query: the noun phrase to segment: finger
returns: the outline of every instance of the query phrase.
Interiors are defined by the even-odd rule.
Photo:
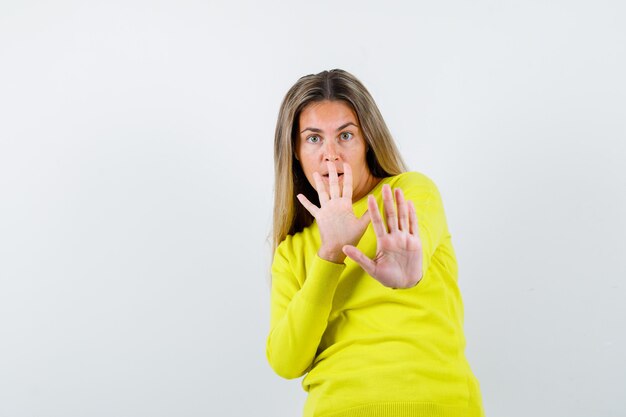
[[[374,196],[369,194],[368,199],[368,210],[373,227],[375,233],[378,239],[386,234],[386,230]]]
[[[326,193],[326,188],[322,178],[320,174],[318,172],[314,172],[313,174],[315,183],[316,183],[316,190],[318,193],[320,204],[320,206],[322,206],[329,200],[329,196],[327,192]]]
[[[351,168],[348,163],[343,163],[343,197],[351,200],[352,202],[353,188],[353,181]]]
[[[412,200],[408,200],[409,222],[409,233],[418,237],[419,239],[419,234],[418,221],[414,204]]]
[[[319,209],[319,208],[309,201],[307,197],[302,194],[298,194],[297,197],[300,202],[310,214],[314,216],[315,218],[317,213]]]
[[[376,268],[376,264],[369,258],[358,249],[351,245],[345,245],[342,249],[343,253],[362,267],[369,275],[374,276]]]
[[[330,198],[340,198],[339,182],[338,177],[336,166],[333,162],[328,161],[327,163],[329,176],[329,182]]]
[[[366,229],[371,219],[369,215],[369,210],[366,210],[363,214],[359,219],[360,225],[360,230],[363,231]]]
[[[387,224],[390,233],[398,230],[398,223],[396,211],[392,193],[391,188],[388,184],[384,184],[382,192],[383,196],[383,206]]]
[[[399,188],[395,188],[395,195],[398,214],[398,221],[400,230],[408,232],[409,228],[408,209],[402,190]]]

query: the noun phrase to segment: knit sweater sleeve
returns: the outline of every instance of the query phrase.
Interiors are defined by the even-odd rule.
[[[307,269],[291,267],[292,263],[296,264],[302,260],[302,253],[295,254],[288,246],[281,244],[276,251],[272,267],[271,311],[270,330],[266,345],[266,355],[269,363],[278,375],[290,379],[302,376],[310,369],[316,354],[319,343],[326,328],[331,310],[333,297],[341,274],[346,264],[336,264],[325,260],[316,255]],[[297,276],[299,270],[303,272],[305,276]]]

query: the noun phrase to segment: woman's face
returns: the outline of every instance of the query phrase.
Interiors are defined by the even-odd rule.
[[[313,173],[317,171],[322,177],[328,188],[329,161],[334,163],[339,175],[339,183],[341,190],[343,186],[343,163],[347,162],[351,166],[353,177],[353,201],[357,201],[371,191],[378,181],[371,173],[366,162],[366,156],[367,146],[358,122],[358,118],[350,105],[343,101],[327,101],[314,102],[306,106],[300,114],[295,149],[296,156],[300,163],[306,177],[310,184],[316,189]]]

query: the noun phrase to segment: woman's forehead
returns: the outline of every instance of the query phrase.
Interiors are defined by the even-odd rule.
[[[347,123],[350,123],[356,126],[358,121],[357,115],[350,105],[343,101],[327,101],[314,102],[307,105],[300,114],[299,119],[301,130],[308,127],[323,128],[336,128]]]

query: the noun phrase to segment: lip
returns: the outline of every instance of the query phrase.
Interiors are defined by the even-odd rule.
[[[321,176],[325,179],[329,179],[329,174],[324,174]],[[338,173],[338,177],[339,179],[343,178],[343,173]]]

